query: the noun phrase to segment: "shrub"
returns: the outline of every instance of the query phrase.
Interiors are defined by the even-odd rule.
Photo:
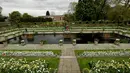
[[[90,73],[89,69],[88,68],[84,68],[82,72],[83,73]]]

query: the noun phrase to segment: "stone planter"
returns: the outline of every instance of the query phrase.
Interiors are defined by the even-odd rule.
[[[21,40],[21,44],[22,46],[26,45],[25,41],[23,40]]]
[[[76,44],[76,39],[73,39],[72,43],[74,47]]]
[[[114,43],[116,45],[120,45],[120,39],[116,39]]]
[[[95,45],[98,45],[99,40],[97,39],[95,39],[94,42]]]
[[[63,46],[63,40],[59,40],[59,45],[62,46]]]

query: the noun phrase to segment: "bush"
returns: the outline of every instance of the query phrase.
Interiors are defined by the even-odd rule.
[[[41,40],[40,43],[41,45],[46,44],[47,44],[47,41],[45,40]]]
[[[82,72],[83,73],[90,73],[89,69],[88,68],[84,68]]]
[[[4,22],[5,21],[4,17],[1,17],[0,15],[0,22]]]

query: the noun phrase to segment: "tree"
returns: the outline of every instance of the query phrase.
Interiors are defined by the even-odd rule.
[[[94,4],[93,6],[94,1],[92,0],[79,0],[78,5],[77,3],[76,9],[75,16],[77,20],[86,21],[86,20],[91,21],[94,16]]]
[[[107,12],[110,7],[109,2],[109,0],[95,0],[93,4],[94,4],[95,16],[96,17],[92,19],[99,20],[104,20],[104,19],[106,16]]]
[[[11,24],[15,24],[19,27],[18,23],[20,22],[21,14],[19,11],[13,11],[13,12],[9,14],[9,16]]]
[[[24,13],[22,16],[22,18],[28,19],[26,18],[31,18],[32,16],[27,13]]]
[[[5,20],[3,16],[0,16],[0,22],[4,22]]]
[[[120,10],[119,10],[121,14],[119,15],[122,16],[123,21],[128,21],[129,19],[130,14],[129,16],[130,4],[130,0],[113,0],[113,3],[115,6],[116,7],[120,5]]]
[[[50,16],[50,12],[48,10],[46,13],[46,16]]]
[[[120,22],[121,16],[122,6],[118,5],[116,6],[112,8],[110,8],[112,9],[108,11],[108,15],[107,15],[109,20],[118,22],[119,20]]]
[[[67,13],[69,14],[64,14],[64,20],[68,22],[75,21],[75,17],[74,14],[71,14]]]
[[[103,19],[104,20],[106,18],[107,12],[108,9],[106,9],[110,7],[109,2],[111,0],[79,0],[79,1],[76,7],[76,13],[75,11],[77,21],[78,20],[84,21],[88,20],[86,21],[97,20],[102,20]]]

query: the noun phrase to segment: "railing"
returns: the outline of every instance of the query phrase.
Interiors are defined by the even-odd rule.
[[[33,33],[38,32],[53,32],[51,33],[60,32],[64,32],[65,30],[65,28],[63,27],[50,27],[48,28],[23,28],[17,29],[19,28],[4,31],[0,32],[1,36],[0,34],[0,39],[3,39],[1,38],[6,37],[14,35],[15,37],[15,34],[23,33],[22,34],[25,32],[28,32],[26,33],[31,32]],[[130,28],[122,27],[72,27],[69,29],[70,33],[73,32],[79,32],[77,33],[84,32],[98,32],[96,33],[101,32],[108,31],[111,32],[115,32],[113,31],[118,32],[124,34],[128,34],[129,36],[130,32]]]

